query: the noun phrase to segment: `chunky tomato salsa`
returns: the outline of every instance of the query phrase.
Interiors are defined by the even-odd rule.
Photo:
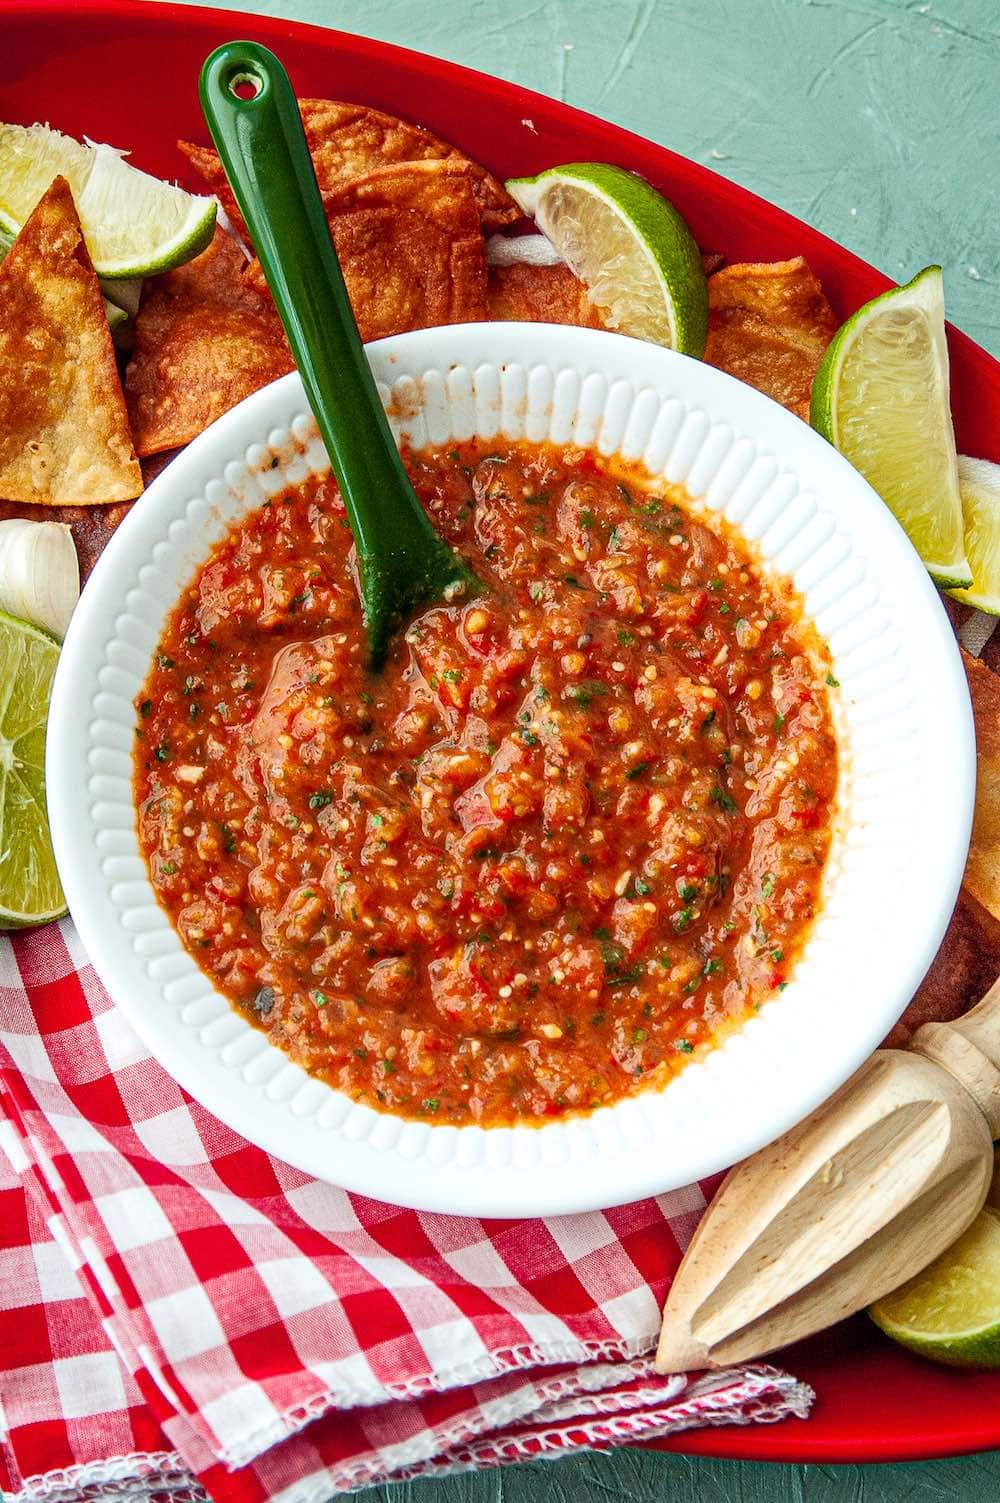
[[[766,580],[741,543],[692,517],[683,492],[578,449],[472,443],[405,455],[414,486],[439,531],[469,558],[484,587],[475,597],[427,609],[400,634],[382,675],[368,674],[348,524],[334,481],[312,482],[263,504],[214,549],[169,622],[138,706],[135,770],[140,837],[156,892],[197,964],[273,1042],[315,1075],[374,1107],[438,1122],[500,1124],[581,1112],[663,1083],[690,1057],[783,989],[818,906],[838,778],[828,687],[836,681],[791,589]]]

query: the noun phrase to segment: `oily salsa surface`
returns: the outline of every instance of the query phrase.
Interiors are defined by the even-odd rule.
[[[682,493],[578,449],[471,443],[404,456],[416,489],[439,531],[468,557],[485,588],[477,597],[425,610],[398,639],[382,676],[367,673],[349,527],[334,481],[311,482],[267,502],[219,543],[171,618],[138,705],[135,771],[140,836],[155,889],[192,957],[244,1014],[303,1067],[358,1099],[404,1115],[451,1123],[533,1121],[593,1108],[657,1084],[784,986],[818,904],[838,774],[828,698],[829,666],[790,589],[767,583],[741,546],[690,516]]]

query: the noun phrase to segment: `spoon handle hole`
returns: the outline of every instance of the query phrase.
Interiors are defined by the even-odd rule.
[[[224,80],[224,86],[234,101],[244,103],[251,102],[261,97],[266,92],[267,80],[258,73],[249,71],[245,67],[237,70]]]

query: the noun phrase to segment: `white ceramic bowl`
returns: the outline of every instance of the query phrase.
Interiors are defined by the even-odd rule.
[[[73,917],[101,979],[155,1056],[186,1089],[241,1134],[301,1169],[359,1192],[419,1208],[482,1215],[551,1214],[611,1205],[688,1183],[746,1156],[796,1122],[834,1090],[880,1041],[906,1005],[941,940],[956,896],[968,842],[975,774],[972,719],[959,655],[941,603],[901,529],[861,477],[804,423],[747,387],[703,364],[614,334],[545,325],[477,324],[414,333],[373,344],[368,353],[386,402],[393,393],[394,427],[414,444],[497,434],[579,444],[644,460],[651,471],[686,485],[696,509],[721,513],[755,544],[768,569],[792,578],[831,653],[842,690],[834,696],[842,763],[837,826],[820,916],[785,993],[667,1087],[569,1121],[503,1129],[431,1125],[377,1113],[309,1077],[238,1015],[188,956],[154,897],[138,847],[131,784],[134,709],[164,618],[225,528],[272,493],[327,465],[295,374],[255,394],[200,436],[157,479],[111,540],[73,618],[56,676],[48,738],[48,796],[57,860]]]

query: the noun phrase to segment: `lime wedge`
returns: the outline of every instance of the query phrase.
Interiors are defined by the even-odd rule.
[[[101,290],[106,302],[110,302],[127,316],[133,318],[137,315],[144,281],[139,278],[121,280],[101,279]]]
[[[812,390],[811,423],[863,474],[897,517],[936,583],[944,588],[969,586],[973,577],[964,549],[962,511],[949,397],[949,367],[945,333],[941,268],[931,265],[904,287],[893,289],[861,307],[836,333],[818,370]]]
[[[195,196],[131,167],[116,149],[101,145],[84,145],[44,125],[21,126],[0,123],[0,227],[16,235],[55,176],[63,175],[70,184],[91,258],[98,276],[118,279],[144,277],[188,261],[206,247],[213,234],[217,207],[214,199]]]
[[[964,522],[965,548],[972,574],[972,582],[968,589],[955,589],[950,592],[958,600],[990,615],[1000,615],[1000,465],[987,461],[958,456],[958,472]]]
[[[534,178],[511,179],[504,185],[526,215],[531,216],[585,286],[609,328],[700,358],[704,353],[708,323],[708,296],[701,256],[686,223],[670,203],[642,179],[618,167],[600,163],[576,163],[550,169]]]
[[[877,1325],[890,1337],[913,1352],[953,1366],[1000,1368],[1000,1213],[986,1207],[957,1241],[924,1270],[896,1291],[871,1306],[869,1312]]]
[[[59,652],[58,644],[47,634],[0,611],[0,930],[44,924],[67,911],[52,850],[45,800],[45,732],[51,687]]]
[[[127,323],[129,315],[126,311],[112,302],[104,296],[102,300],[110,329],[113,333]]]

